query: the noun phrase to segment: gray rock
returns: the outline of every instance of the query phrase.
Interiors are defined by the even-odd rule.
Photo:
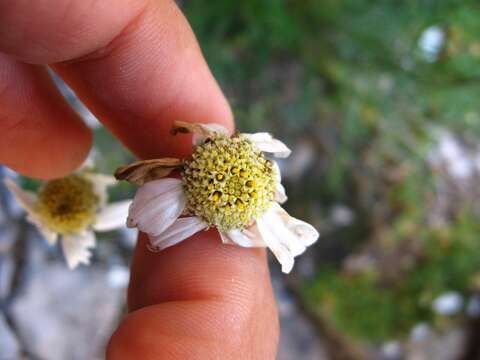
[[[15,360],[20,358],[20,347],[17,339],[14,334],[11,330],[6,321],[4,315],[0,312],[0,360]]]
[[[57,360],[67,359],[71,360],[102,359],[105,345],[121,313],[124,302],[124,289],[117,286],[111,286],[111,277],[109,269],[97,266],[89,267],[83,267],[70,272],[63,263],[54,263],[45,263],[40,267],[36,267],[24,293],[13,302],[10,311],[18,336],[25,348],[26,352],[42,359]]]
[[[458,359],[464,349],[465,337],[465,332],[461,329],[453,329],[444,334],[436,334],[432,332],[427,336],[425,336],[418,340],[412,339],[405,345],[407,352],[405,359],[408,360],[429,360],[433,359],[438,360],[449,360]]]
[[[284,287],[283,282],[276,277],[274,272],[273,282],[280,318],[280,325],[281,331],[278,351],[277,360],[327,360],[328,358],[322,341],[306,318],[298,310],[294,301]]]

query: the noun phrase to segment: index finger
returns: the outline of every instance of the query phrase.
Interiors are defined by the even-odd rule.
[[[180,141],[166,136],[173,120],[204,122],[218,122],[232,129],[232,115],[228,104],[206,64],[189,24],[172,0],[124,0],[112,2],[69,0],[44,0],[32,2],[27,0],[0,0],[0,50],[26,62],[50,64],[61,75],[102,122],[141,158],[152,158],[167,155],[186,155],[189,151],[187,139]]]

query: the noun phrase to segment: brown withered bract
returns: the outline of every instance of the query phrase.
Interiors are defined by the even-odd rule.
[[[161,159],[141,160],[128,165],[119,167],[115,172],[115,178],[118,180],[125,180],[133,184],[140,186],[147,182],[168,176],[173,170],[182,168],[183,164],[182,160],[174,158],[163,158]]]
[[[172,135],[176,135],[177,133],[181,133],[185,134],[192,133],[203,136],[207,137],[211,135],[211,130],[206,129],[202,124],[198,124],[194,123],[179,121],[175,121],[172,127],[171,132]]]

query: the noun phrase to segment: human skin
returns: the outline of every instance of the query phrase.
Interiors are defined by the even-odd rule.
[[[190,136],[172,138],[169,133],[172,122],[177,119],[193,122],[217,122],[233,130],[233,118],[229,106],[206,64],[188,22],[172,0],[0,0],[0,162],[26,175],[46,179],[67,175],[82,163],[91,145],[91,133],[58,92],[46,71],[46,64],[63,78],[89,108],[118,139],[141,158],[178,157],[187,156],[191,150]],[[264,250],[222,245],[216,230],[200,233],[173,247],[158,253],[147,251],[145,236],[140,236],[133,258],[128,296],[128,313],[112,336],[106,350],[106,359],[274,359],[278,340],[278,319]]]

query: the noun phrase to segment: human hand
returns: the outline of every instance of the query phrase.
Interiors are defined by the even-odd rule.
[[[194,122],[217,122],[234,130],[230,108],[207,67],[189,25],[172,0],[118,0],[114,2],[71,0],[0,0],[0,134],[0,161],[25,175],[48,178],[65,175],[80,164],[88,152],[91,142],[91,133],[57,91],[44,68],[47,64],[67,82],[96,116],[127,146],[141,158],[156,158],[164,156],[186,156],[191,149],[190,139],[168,136],[172,121],[179,119]],[[274,359],[278,334],[278,322],[264,250],[223,246],[215,230],[194,235],[191,239],[159,253],[152,253],[146,249],[146,240],[141,236],[134,254],[128,298],[129,313],[111,338],[107,351],[107,359],[240,359]]]

